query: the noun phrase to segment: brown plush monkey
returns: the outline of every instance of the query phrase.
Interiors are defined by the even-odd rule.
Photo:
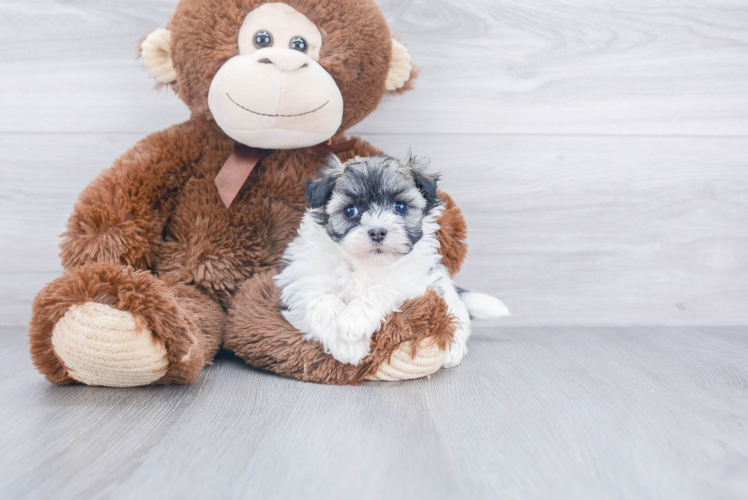
[[[166,28],[154,32],[141,44],[145,65],[161,84],[170,85],[193,112],[189,121],[143,139],[100,175],[82,192],[67,226],[61,254],[66,273],[43,289],[34,300],[30,330],[31,354],[36,367],[53,383],[79,382],[93,385],[128,386],[193,382],[223,344],[253,366],[304,380],[335,384],[355,384],[367,379],[393,380],[427,375],[439,369],[454,328],[443,301],[433,292],[405,304],[374,337],[371,353],[362,366],[342,365],[287,324],[278,311],[277,291],[271,279],[284,249],[295,234],[305,207],[304,186],[324,161],[325,143],[344,144],[343,132],[373,111],[385,93],[399,93],[410,89],[414,75],[406,49],[393,38],[374,0],[182,0]],[[452,274],[458,270],[466,253],[464,220],[450,199],[443,195],[447,207],[440,221],[441,253]],[[360,139],[352,150],[339,153],[342,159],[381,153]]]

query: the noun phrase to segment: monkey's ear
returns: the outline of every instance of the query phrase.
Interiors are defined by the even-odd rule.
[[[144,64],[148,72],[161,84],[169,84],[177,81],[177,74],[174,67],[171,55],[171,32],[164,28],[159,28],[147,36],[141,45],[140,52],[144,60]]]
[[[389,72],[386,81],[385,87],[388,92],[396,93],[400,93],[410,89],[412,85],[411,81],[416,77],[411,61],[411,58],[405,46],[393,37],[392,42],[392,51]]]

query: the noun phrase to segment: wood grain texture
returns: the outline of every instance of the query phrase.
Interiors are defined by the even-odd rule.
[[[422,69],[417,91],[403,97],[385,99],[381,110],[356,128],[358,132],[439,133],[741,135],[748,133],[748,70],[748,11],[743,0],[712,0],[708,2],[593,1],[529,2],[521,0],[382,0],[380,4],[393,30],[408,45],[415,63]],[[0,131],[51,132],[151,132],[187,118],[187,108],[170,93],[150,91],[153,83],[135,57],[138,39],[166,23],[177,0],[126,0],[115,2],[96,0],[5,0],[0,6]]]
[[[229,357],[206,369],[195,386],[115,389],[49,385],[31,368],[21,330],[5,328],[0,331],[0,490],[3,498],[334,498],[525,498],[592,499],[608,498],[697,499],[736,499],[748,496],[748,337],[744,328],[479,329],[463,365],[425,380],[400,383],[369,383],[361,387],[329,387],[303,383],[258,372]]]
[[[442,187],[454,196],[468,220],[470,252],[458,282],[465,287],[495,294],[505,300],[515,316],[497,323],[504,325],[748,325],[748,174],[746,160],[748,138],[572,137],[468,135],[368,135],[364,137],[393,155],[404,155],[408,149],[431,158],[433,170],[443,173]],[[135,134],[99,135],[24,135],[0,135],[0,147],[12,168],[0,169],[0,183],[7,187],[0,195],[0,272],[6,284],[0,290],[0,324],[15,325],[27,323],[32,298],[45,281],[53,279],[61,273],[58,252],[59,237],[79,191],[102,169],[141,137]]]

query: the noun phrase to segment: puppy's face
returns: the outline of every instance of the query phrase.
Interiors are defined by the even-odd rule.
[[[401,161],[384,155],[364,158],[358,157],[342,165],[336,156],[307,187],[307,200],[318,223],[324,226],[328,235],[339,244],[346,253],[361,262],[370,265],[387,265],[408,254],[423,235],[423,220],[438,203],[437,186],[437,176],[425,174],[423,167],[413,156]]]

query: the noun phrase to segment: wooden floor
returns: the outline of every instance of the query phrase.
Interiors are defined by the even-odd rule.
[[[429,158],[468,219],[470,252],[458,284],[499,295],[515,314],[502,322],[479,324],[464,364],[425,381],[340,388],[303,384],[252,370],[226,353],[193,386],[124,390],[50,386],[31,368],[24,334],[34,294],[59,274],[58,239],[78,193],[99,172],[142,137],[188,118],[188,110],[170,91],[156,91],[136,55],[137,40],[167,22],[177,0],[0,0],[0,498],[232,498],[522,498],[743,499],[748,497],[748,7],[746,0],[661,1],[379,0],[393,31],[407,44],[421,75],[414,92],[384,100],[377,111],[352,130],[392,155],[412,151]]]
[[[258,498],[453,499],[457,498],[588,499],[621,498],[706,499],[745,498],[748,487],[748,339],[744,328],[680,328],[480,328],[463,365],[425,380],[396,383],[371,383],[361,387],[332,387],[303,383],[254,371],[235,358],[223,357],[206,370],[194,386],[111,389],[79,386],[51,387],[37,375],[27,358],[22,328],[5,328],[0,339],[0,498]]]

